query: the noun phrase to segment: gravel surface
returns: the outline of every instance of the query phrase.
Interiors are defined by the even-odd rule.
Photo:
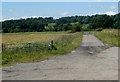
[[[83,39],[81,47],[82,46],[104,46],[104,44],[94,36],[92,35],[83,35]]]
[[[84,35],[82,45],[72,52],[65,55],[59,56],[54,56],[47,60],[35,63],[25,63],[17,64],[14,66],[7,67],[3,67],[2,71],[3,75],[3,80],[118,80],[118,47],[111,47],[107,45],[104,44],[95,37],[92,35]]]

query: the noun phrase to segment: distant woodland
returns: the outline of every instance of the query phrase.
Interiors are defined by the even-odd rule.
[[[1,32],[5,33],[9,33],[24,32],[41,32],[54,31],[58,32],[56,31],[69,31],[73,32],[86,31],[94,30],[101,31],[103,29],[109,28],[116,29],[120,29],[120,12],[119,14],[108,16],[110,15],[100,15],[84,16],[78,16],[64,17],[57,19],[53,19],[53,17],[49,17],[43,18],[42,17],[36,18],[32,18],[31,16],[31,18],[15,20],[8,20],[1,22],[0,23],[2,23],[2,27]]]

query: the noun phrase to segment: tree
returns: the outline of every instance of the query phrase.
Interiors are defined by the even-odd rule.
[[[109,28],[113,26],[113,19],[110,17],[106,18],[106,19],[103,24],[103,28]]]
[[[81,24],[79,23],[77,24],[73,24],[71,30],[71,32],[80,32],[82,28],[81,29]]]
[[[66,31],[70,30],[71,26],[71,24],[69,23],[65,24],[63,24],[62,31]]]
[[[84,16],[76,16],[66,17],[62,17],[58,19],[53,19],[53,17],[49,17],[43,18],[42,17],[34,18],[30,17],[32,18],[23,19],[15,20],[8,20],[1,22],[0,23],[2,23],[2,32],[6,32],[10,33],[17,32],[35,32],[52,31],[66,31],[70,30],[75,32],[80,31],[82,26],[84,27],[84,26],[87,28],[82,28],[84,30],[89,30],[89,29],[91,30],[99,28],[116,28],[114,29],[120,28],[120,13],[117,14],[112,16],[106,15],[100,15]],[[77,24],[78,22],[79,24],[79,25]],[[53,24],[55,25],[52,25]]]
[[[45,27],[45,31],[54,31],[56,23],[50,23],[46,26]]]

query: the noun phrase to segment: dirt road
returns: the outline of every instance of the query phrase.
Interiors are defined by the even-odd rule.
[[[42,61],[43,62],[34,63],[30,63],[18,64],[14,66],[8,67],[4,67],[2,72],[3,74],[3,79],[6,80],[117,80],[118,78],[118,47],[110,47],[107,45],[105,45],[95,37],[92,35],[84,35],[83,40],[83,41],[80,47],[70,53],[66,54],[67,55],[57,56],[52,57],[48,60]]]

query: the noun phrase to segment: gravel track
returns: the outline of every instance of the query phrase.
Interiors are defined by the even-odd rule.
[[[75,50],[65,55],[59,56],[54,56],[47,60],[35,63],[26,63],[16,64],[15,66],[7,67],[3,67],[2,71],[3,75],[3,80],[118,80],[118,47],[111,47],[108,45],[103,44],[102,42],[92,35],[84,35],[83,38],[82,45]]]

